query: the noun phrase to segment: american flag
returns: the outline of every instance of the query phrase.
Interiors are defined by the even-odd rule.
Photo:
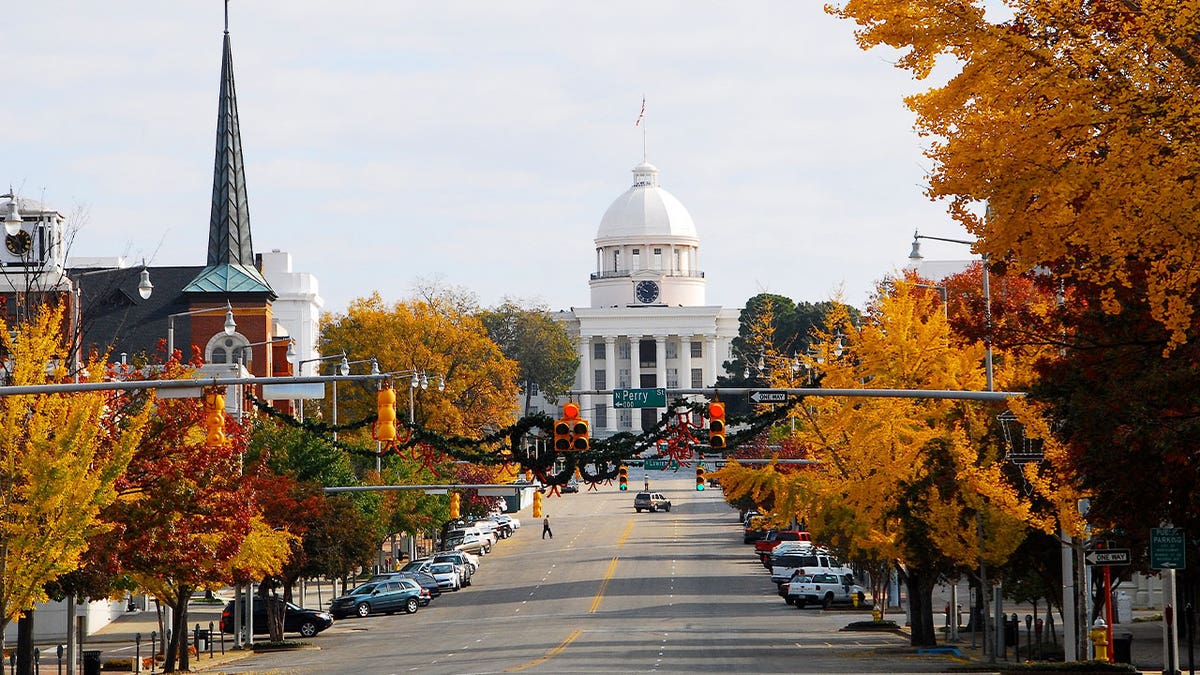
[[[635,122],[635,126],[639,126],[645,115],[645,97],[643,97],[642,103],[641,110],[637,119]]]

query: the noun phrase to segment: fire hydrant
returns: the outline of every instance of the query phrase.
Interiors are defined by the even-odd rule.
[[[1088,634],[1089,638],[1093,642],[1094,659],[1098,661],[1108,661],[1108,652],[1107,629],[1106,622],[1102,619],[1097,619]]]

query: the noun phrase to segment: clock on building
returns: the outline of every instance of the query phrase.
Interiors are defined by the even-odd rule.
[[[22,256],[26,254],[30,251],[32,244],[32,236],[26,231],[22,230],[12,235],[7,235],[5,239],[5,244],[8,251],[14,255],[18,256]]]
[[[635,296],[638,302],[645,304],[654,303],[659,297],[659,286],[657,282],[644,280],[637,283],[635,287]]]

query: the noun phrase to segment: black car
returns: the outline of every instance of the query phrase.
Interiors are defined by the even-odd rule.
[[[429,591],[429,598],[422,597],[420,603],[422,607],[428,605],[432,598],[440,596],[442,592],[435,578],[429,574],[424,572],[405,572],[394,572],[373,576],[367,581],[372,582],[386,581],[391,578],[404,578],[411,579],[423,588]]]
[[[298,633],[304,637],[312,637],[333,625],[333,618],[329,612],[303,608],[291,603],[286,603],[284,622],[284,633]],[[256,635],[269,633],[266,602],[260,598],[255,598],[253,605],[253,633]],[[234,634],[234,601],[230,601],[221,613],[220,626],[221,633]]]

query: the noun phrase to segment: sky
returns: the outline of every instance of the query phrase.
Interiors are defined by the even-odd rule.
[[[510,298],[555,309],[588,305],[596,230],[607,207],[632,184],[632,168],[646,157],[661,170],[660,183],[687,207],[697,227],[710,304],[739,308],[756,293],[769,292],[815,303],[836,296],[861,307],[878,281],[905,265],[914,233],[967,239],[965,231],[923,193],[930,165],[902,98],[930,87],[895,68],[888,50],[860,51],[851,24],[827,15],[817,0],[722,2],[425,2],[366,0],[231,0],[229,17],[254,248],[291,252],[294,270],[316,275],[327,312],[344,313],[351,301],[377,291],[387,303],[411,297],[417,285],[434,283],[467,289],[487,308]],[[0,107],[0,183],[60,210],[78,227],[71,256],[120,256],[154,265],[204,265],[207,241],[223,23],[221,0],[40,0],[7,7],[5,39],[0,47],[6,105]],[[966,259],[966,247],[923,241],[926,259]],[[634,125],[645,97],[646,132]]]

